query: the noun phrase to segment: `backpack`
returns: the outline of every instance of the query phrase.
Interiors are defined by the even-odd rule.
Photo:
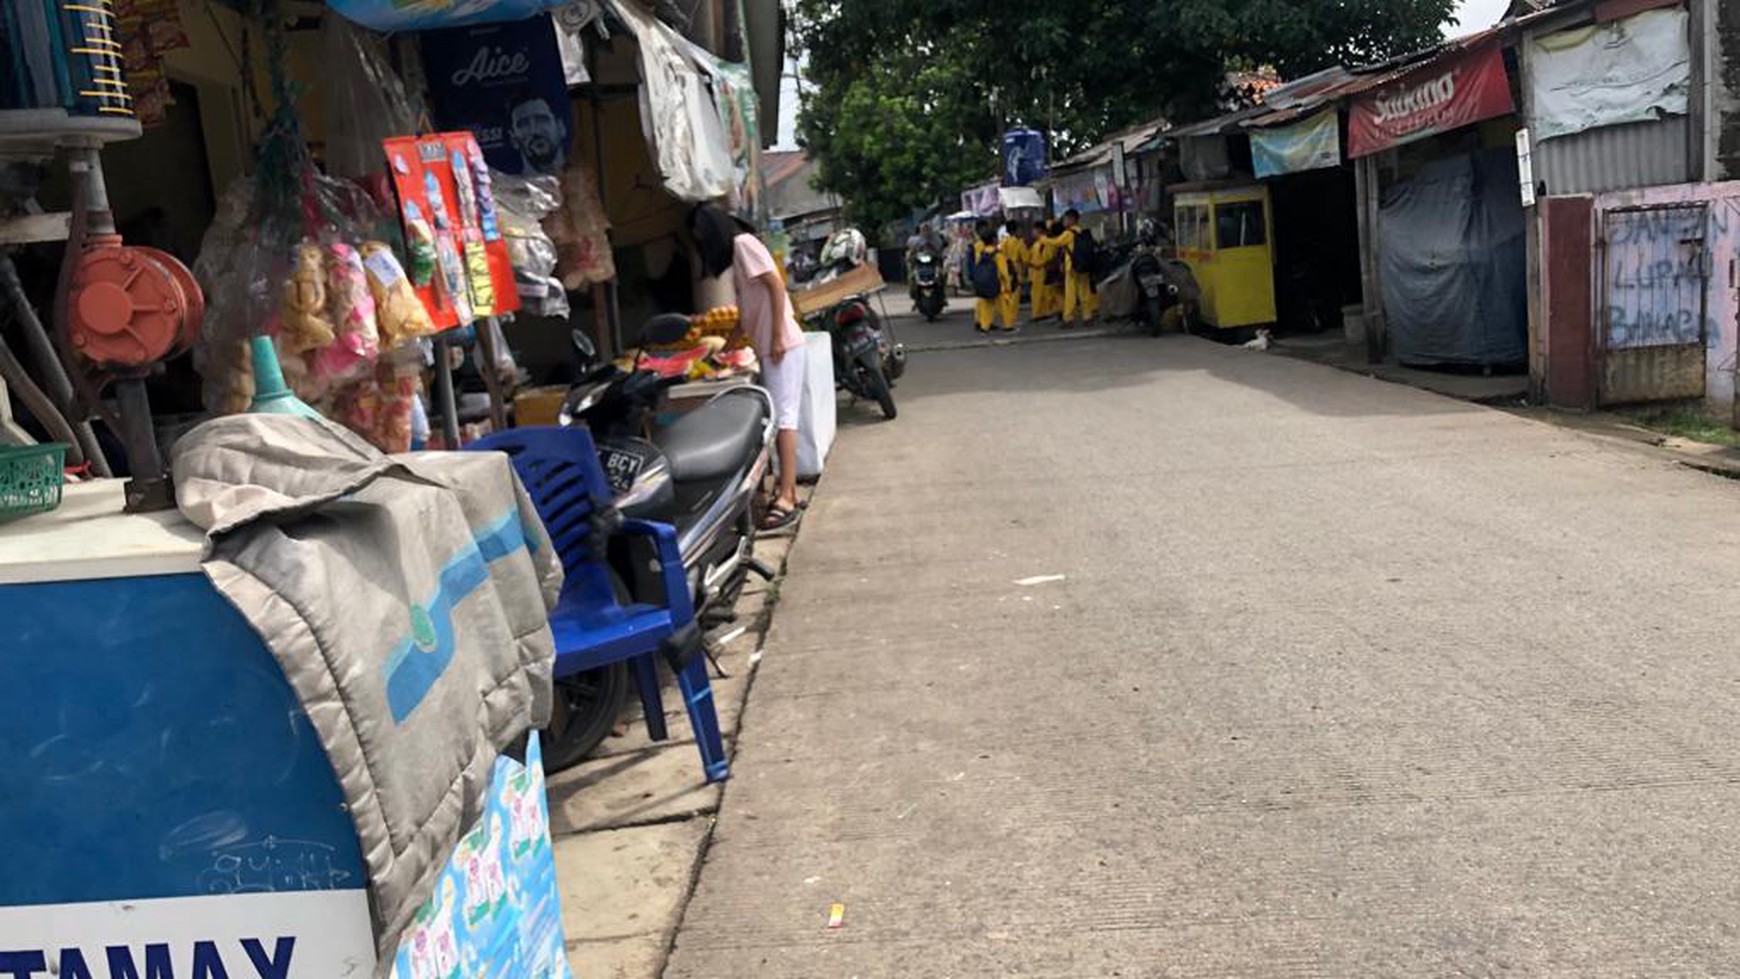
[[[1084,228],[1077,228],[1071,256],[1075,270],[1079,273],[1085,273],[1097,280],[1103,273],[1103,257],[1102,252],[1092,234]]]
[[[982,299],[996,299],[1002,294],[1002,283],[997,261],[998,253],[994,248],[983,248],[970,260],[969,277],[976,297]]]

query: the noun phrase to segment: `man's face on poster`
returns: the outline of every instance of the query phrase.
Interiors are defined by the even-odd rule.
[[[524,160],[526,171],[553,174],[558,173],[565,167],[566,129],[544,98],[535,98],[520,103],[512,109],[510,120],[511,140]]]

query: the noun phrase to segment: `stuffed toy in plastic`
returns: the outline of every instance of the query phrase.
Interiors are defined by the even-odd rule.
[[[279,346],[289,352],[300,353],[321,348],[333,342],[336,331],[331,321],[326,318],[327,293],[320,245],[305,241],[297,250],[296,267],[285,284],[280,316]]]

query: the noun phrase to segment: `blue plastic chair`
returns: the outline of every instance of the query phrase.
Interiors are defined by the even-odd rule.
[[[565,573],[564,587],[550,621],[556,644],[555,677],[560,678],[627,660],[634,671],[650,737],[657,742],[668,739],[656,660],[663,654],[675,670],[709,783],[727,778],[728,766],[693,607],[674,528],[661,523],[620,519],[591,434],[583,428],[525,427],[491,435],[470,444],[468,450],[505,452],[531,497]],[[662,594],[654,601],[620,602],[607,562],[608,539],[618,532],[650,538],[656,550]]]

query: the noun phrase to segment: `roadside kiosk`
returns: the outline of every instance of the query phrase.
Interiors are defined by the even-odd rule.
[[[1206,326],[1223,331],[1269,325],[1277,321],[1273,249],[1273,219],[1269,188],[1259,183],[1240,183],[1234,185],[1180,189],[1175,196],[1175,231],[1179,258],[1191,269],[1201,292],[1200,321]]]

